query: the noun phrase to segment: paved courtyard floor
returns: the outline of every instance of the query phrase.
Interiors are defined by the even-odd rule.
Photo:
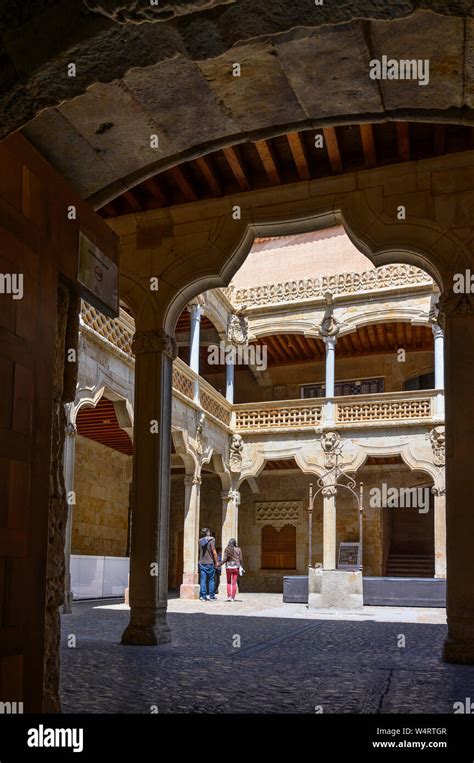
[[[129,620],[129,608],[120,603],[75,603],[73,614],[62,618],[62,700],[64,712],[147,713],[219,713],[223,712],[260,713],[453,713],[453,704],[474,696],[474,666],[447,665],[441,661],[442,644],[446,634],[444,609],[365,607],[359,613],[310,611],[303,604],[283,604],[280,594],[240,594],[240,600],[231,604],[220,598],[216,603],[170,599],[168,620],[173,634],[173,643],[155,647],[122,646],[119,639]]]

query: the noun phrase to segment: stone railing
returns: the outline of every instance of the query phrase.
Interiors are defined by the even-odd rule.
[[[134,357],[132,351],[132,343],[134,332],[134,323],[132,318],[124,311],[120,308],[120,316],[116,319],[108,318],[86,302],[82,301],[80,318],[82,326],[94,332],[124,353],[130,358]]]
[[[333,399],[335,410],[335,419],[336,425],[373,424],[389,424],[394,421],[397,425],[406,422],[430,421],[434,418],[435,406],[436,391],[427,390],[423,392],[401,392],[338,397]]]
[[[223,290],[224,294],[234,306],[258,307],[262,306],[319,299],[324,300],[326,293],[330,292],[334,296],[371,292],[392,288],[411,287],[433,284],[432,278],[426,273],[417,267],[405,264],[392,264],[358,273],[344,273],[290,281],[247,288],[240,288],[228,287]]]
[[[177,358],[173,364],[173,390],[183,396],[193,401],[197,383],[198,389],[198,397],[199,403],[195,402],[205,411],[227,427],[230,426],[232,418],[232,406],[222,395],[203,379],[192,371],[181,359]]]
[[[295,400],[291,401],[275,401],[262,403],[244,404],[234,405],[235,419],[235,430],[242,431],[285,429],[293,430],[304,428],[313,428],[321,423],[322,413],[322,405],[318,402]]]
[[[384,426],[394,424],[399,426],[408,423],[430,423],[434,420],[436,391],[429,391],[423,392],[400,392],[332,398],[333,407],[334,425],[338,428],[351,428],[355,426]],[[235,429],[240,432],[259,432],[279,429],[298,430],[317,427],[325,424],[326,397],[312,400],[297,400],[234,405],[235,419]]]

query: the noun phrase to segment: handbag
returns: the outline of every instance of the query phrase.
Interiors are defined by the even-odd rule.
[[[241,564],[239,567],[239,576],[242,576],[245,572],[245,571]]]

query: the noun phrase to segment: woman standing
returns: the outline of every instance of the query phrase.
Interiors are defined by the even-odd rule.
[[[242,551],[237,545],[236,539],[232,538],[225,549],[221,564],[226,564],[227,590],[227,601],[235,601],[237,589],[237,581],[243,558]]]

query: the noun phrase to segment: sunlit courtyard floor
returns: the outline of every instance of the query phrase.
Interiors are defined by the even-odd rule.
[[[256,713],[428,713],[453,713],[453,704],[474,696],[474,666],[448,665],[441,661],[442,644],[446,634],[445,613],[442,609],[366,607],[359,611],[310,612],[304,604],[283,604],[281,594],[241,594],[234,604],[222,597],[216,602],[185,601],[171,597],[167,616],[174,640],[169,644],[153,647],[122,646],[119,639],[128,622],[129,610],[123,603],[75,603],[73,614],[62,617],[62,689],[63,711],[68,712],[179,713],[251,712]]]

